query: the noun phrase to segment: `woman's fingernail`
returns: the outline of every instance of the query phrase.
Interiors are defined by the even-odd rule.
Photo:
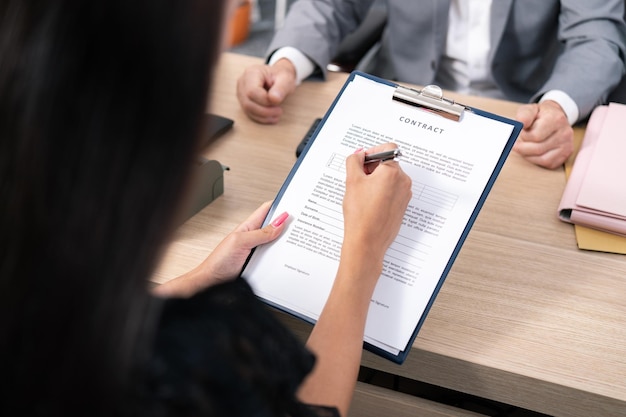
[[[290,215],[286,212],[284,212],[278,216],[271,224],[272,226],[276,228],[282,225],[289,216]]]
[[[362,151],[364,149],[361,147],[354,151],[354,154],[356,154]]]

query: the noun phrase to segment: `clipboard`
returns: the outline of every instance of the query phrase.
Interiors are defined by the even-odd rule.
[[[303,150],[278,193],[264,223],[268,224],[277,212],[288,211],[292,217],[280,238],[269,244],[256,248],[245,263],[241,276],[248,281],[259,298],[267,304],[312,324],[317,320],[331,287],[338,264],[343,228],[341,215],[342,183],[346,179],[340,163],[358,147],[366,148],[382,142],[396,142],[403,154],[400,164],[413,180],[413,197],[405,215],[405,222],[385,258],[383,270],[372,299],[366,325],[365,349],[399,364],[404,362],[471,228],[522,128],[522,123],[446,99],[438,86],[430,86],[417,90],[355,70],[350,75]],[[400,245],[407,254],[396,256]]]

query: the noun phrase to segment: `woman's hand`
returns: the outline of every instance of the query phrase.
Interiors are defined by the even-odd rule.
[[[160,296],[190,296],[205,288],[218,283],[234,279],[239,275],[245,261],[254,247],[275,240],[281,233],[284,228],[284,222],[288,217],[288,213],[282,213],[273,222],[262,228],[261,227],[263,221],[266,216],[271,205],[271,200],[260,206],[251,216],[233,230],[200,265],[187,273],[155,288],[154,293]]]
[[[323,310],[308,339],[307,347],[318,356],[315,367],[297,393],[304,402],[315,404],[327,404],[337,406],[343,416],[347,415],[358,374],[361,357],[364,331],[367,314],[375,286],[382,271],[384,254],[400,229],[405,211],[412,196],[411,180],[395,161],[365,164],[364,155],[397,148],[390,143],[371,148],[367,152],[359,151],[346,159],[346,189],[343,202],[344,224],[344,238],[338,271],[330,293]]]
[[[344,223],[344,248],[356,253],[364,253],[369,259],[382,262],[385,252],[396,236],[400,228],[405,211],[412,196],[411,186],[412,182],[410,178],[401,168],[398,162],[390,161],[379,163],[364,164],[365,155],[397,148],[394,144],[389,143],[375,147],[365,151],[359,151],[347,158],[346,165],[346,190],[343,203]]]

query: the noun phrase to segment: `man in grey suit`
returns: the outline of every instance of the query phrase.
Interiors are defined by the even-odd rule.
[[[514,149],[530,161],[545,168],[556,168],[566,160],[573,150],[573,123],[586,119],[595,106],[604,103],[625,72],[626,38],[624,0],[388,0],[383,2],[387,12],[387,22],[380,44],[364,71],[392,80],[421,85],[436,84],[444,88],[466,93],[492,96],[522,103],[515,117],[525,125]],[[237,94],[242,107],[251,118],[261,123],[277,123],[282,113],[281,104],[303,79],[311,75],[326,76],[326,68],[342,40],[359,26],[375,0],[298,0],[291,7],[283,28],[276,33],[269,49],[268,64],[248,67],[238,81]]]

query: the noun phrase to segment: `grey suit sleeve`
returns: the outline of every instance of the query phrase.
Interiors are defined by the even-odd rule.
[[[298,0],[292,4],[285,19],[284,26],[275,33],[267,52],[267,58],[276,50],[282,47],[289,46],[295,47],[309,57],[316,65],[325,77],[327,65],[335,54],[341,41],[350,33],[355,30],[365,17],[374,0]]]
[[[564,91],[577,103],[579,110],[579,120],[586,118],[596,106],[605,102],[609,94],[619,82],[625,71],[624,57],[626,53],[626,25],[624,21],[624,0],[562,0],[558,34],[559,40],[564,45],[557,59],[552,73],[539,91],[534,95],[533,100],[550,90],[556,89]]]

